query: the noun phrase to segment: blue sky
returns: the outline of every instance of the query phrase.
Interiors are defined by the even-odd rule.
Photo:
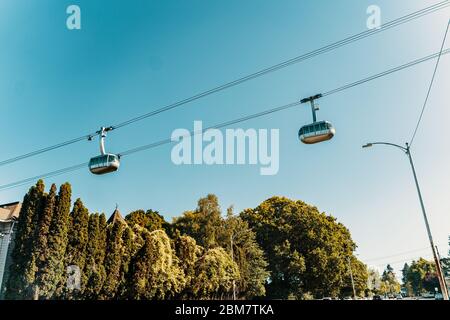
[[[144,113],[365,30],[368,5],[380,5],[383,21],[388,21],[430,5],[430,1],[375,1],[262,1],[258,0],[198,1],[107,1],[93,0],[49,1],[2,0],[0,4],[0,106],[2,121],[0,128],[1,160],[75,137]],[[361,259],[378,268],[389,262],[399,267],[407,258],[430,257],[426,234],[407,158],[395,149],[381,147],[362,151],[361,144],[380,139],[402,144],[411,138],[434,67],[434,60],[415,67],[322,99],[319,118],[333,122],[338,133],[331,142],[310,146],[302,145],[297,138],[298,127],[311,121],[310,109],[300,107],[244,123],[241,128],[280,129],[280,170],[277,176],[260,176],[258,166],[175,166],[170,159],[171,145],[125,157],[119,173],[100,177],[91,175],[87,169],[50,179],[45,183],[71,181],[75,197],[81,197],[90,210],[111,213],[117,203],[123,213],[142,208],[159,210],[168,220],[196,206],[196,200],[208,193],[217,193],[223,209],[234,204],[236,211],[255,206],[275,194],[303,200],[336,217],[351,229]],[[166,138],[177,128],[192,129],[194,119],[209,125],[237,118],[335,88],[439,50],[450,9],[434,14],[190,104],[111,133],[107,141],[108,151],[117,152]],[[447,140],[450,112],[448,107],[449,59],[444,56],[413,150],[417,169],[430,219],[431,227],[442,254],[448,252],[447,239],[450,233],[450,151]],[[97,142],[82,142],[75,145],[0,168],[0,185],[86,161],[98,152]],[[82,15],[82,30],[70,31],[66,28],[66,7],[71,4],[80,5]],[[20,200],[29,187],[25,186],[0,192],[0,203]]]

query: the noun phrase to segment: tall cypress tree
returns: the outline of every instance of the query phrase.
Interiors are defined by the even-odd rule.
[[[97,213],[89,216],[88,233],[88,241],[86,249],[86,261],[84,270],[84,274],[86,278],[86,284],[82,292],[83,299],[88,299],[93,300],[97,299],[106,277],[104,265],[106,234],[106,219],[104,214],[100,215]]]
[[[122,259],[123,242],[122,237],[126,224],[118,219],[111,224],[107,228],[107,236],[105,260],[104,261],[105,272],[107,276],[103,284],[102,291],[100,297],[102,299],[111,299],[116,296],[118,287],[120,283],[120,273],[122,262],[121,257]]]
[[[88,210],[84,205],[81,199],[77,199],[74,204],[73,209],[70,215],[69,222],[68,242],[65,257],[65,267],[74,266],[78,267],[81,272],[81,287],[85,286],[87,280],[84,271],[86,260],[86,249],[88,241],[88,232],[89,214]],[[64,296],[67,299],[80,297],[80,292],[71,292],[65,289]]]
[[[12,254],[12,263],[10,267],[10,274],[7,285],[6,294],[6,299],[28,299],[32,298],[30,278],[26,271],[32,262],[32,251],[36,224],[35,224],[37,213],[42,204],[45,186],[42,180],[39,180],[36,185],[30,188],[29,192],[25,195],[19,217],[15,239],[15,245]]]
[[[122,236],[122,244],[121,263],[119,281],[120,281],[117,294],[117,298],[123,299],[127,298],[128,291],[127,284],[127,277],[129,274],[130,263],[132,258],[135,254],[140,246],[135,235],[133,231],[130,227],[126,226]]]
[[[69,218],[71,203],[71,187],[69,183],[64,183],[60,188],[57,199],[55,209],[53,213],[52,222],[50,228],[49,245],[50,255],[46,265],[49,271],[47,282],[48,288],[41,298],[55,298],[60,296],[66,284],[66,272],[64,263],[66,250],[68,239],[68,234]]]
[[[35,242],[33,249],[33,254],[35,258],[37,270],[35,285],[35,292],[36,298],[41,295],[46,296],[48,291],[48,286],[49,274],[52,272],[48,268],[47,260],[51,258],[52,253],[49,245],[49,236],[52,219],[56,204],[56,196],[57,188],[55,184],[52,184],[49,194],[45,198],[45,204],[39,214],[38,228],[36,229]]]

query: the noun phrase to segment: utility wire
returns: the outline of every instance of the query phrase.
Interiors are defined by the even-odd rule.
[[[251,80],[268,74],[314,57],[323,54],[368,37],[409,22],[449,7],[450,0],[445,0],[430,6],[383,24],[379,29],[373,29],[367,30],[320,48],[277,64],[254,73],[211,89],[182,100],[147,113],[130,119],[112,126],[112,129],[117,129],[181,106],[238,85]],[[77,138],[63,142],[8,159],[0,161],[0,166],[12,163],[63,147],[85,140],[91,139],[100,133],[94,131],[93,133],[81,136]]]
[[[328,52],[357,41],[405,23],[416,19],[428,14],[444,8],[449,5],[449,1],[447,0],[394,20],[382,25],[379,29],[370,29],[346,38],[315,50],[280,63],[246,76],[214,88],[180,101],[120,123],[112,126],[112,127],[116,129],[172,109],[199,99],[235,86],[278,70]]]
[[[386,260],[387,259],[394,258],[405,255],[414,253],[419,252],[425,251],[430,249],[430,246],[426,247],[425,247],[418,249],[407,251],[402,252],[400,253],[387,256],[379,257],[377,258],[363,259],[364,262],[369,262]],[[437,246],[439,247],[444,250],[444,246]]]
[[[440,53],[435,53],[420,59],[418,59],[400,66],[352,83],[326,92],[322,96],[326,96],[343,91],[379,78],[419,64],[437,57]],[[270,109],[254,114],[246,116],[219,124],[215,126],[211,126],[200,131],[192,131],[185,136],[190,136],[201,133],[209,129],[216,128],[223,128],[223,127],[261,117],[270,114],[291,108],[292,108],[303,103],[300,101],[296,101],[291,103]],[[86,167],[87,167],[88,163],[83,163],[81,164],[58,170],[30,178],[0,186],[0,191],[17,187],[41,178],[51,177],[59,175]],[[154,148],[163,145],[172,143],[173,142],[170,138],[124,151],[118,154],[123,157],[135,153]],[[450,48],[443,51],[441,55],[444,55],[450,53]]]
[[[425,111],[430,95],[434,82],[435,78],[439,65],[441,57],[446,40],[450,24],[450,20],[449,19],[445,33],[440,50],[440,53],[436,62],[436,63],[433,74],[427,93],[422,109],[421,113],[414,131],[413,135],[409,144],[411,146],[413,143],[419,127]]]

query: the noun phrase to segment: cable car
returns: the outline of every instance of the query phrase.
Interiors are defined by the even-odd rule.
[[[314,123],[303,126],[299,131],[299,138],[303,143],[308,144],[313,144],[329,140],[333,138],[335,134],[335,129],[330,122],[326,121],[313,122]]]
[[[99,175],[105,174],[117,171],[120,166],[120,156],[115,154],[106,153],[105,148],[105,140],[107,131],[111,130],[111,128],[106,128],[102,127],[98,133],[100,134],[100,155],[95,157],[91,158],[89,162],[89,168],[90,172],[94,174]]]
[[[315,104],[315,100],[321,98],[323,95],[319,94],[305,99],[301,100],[301,103],[305,103],[309,102],[311,103],[313,118],[313,123],[301,127],[298,134],[299,138],[303,143],[308,144],[313,144],[323,142],[331,139],[335,136],[336,131],[332,124],[327,121],[317,121],[316,116],[316,111],[320,109]]]

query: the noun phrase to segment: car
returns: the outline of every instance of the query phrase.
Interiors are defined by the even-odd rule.
[[[383,297],[380,295],[374,295],[372,299],[375,300],[383,300]]]
[[[396,296],[396,300],[403,300],[403,296],[401,294],[397,294]]]
[[[437,300],[443,300],[443,296],[442,293],[436,293],[434,297],[436,301]]]
[[[323,297],[322,300],[334,300],[330,297]]]

